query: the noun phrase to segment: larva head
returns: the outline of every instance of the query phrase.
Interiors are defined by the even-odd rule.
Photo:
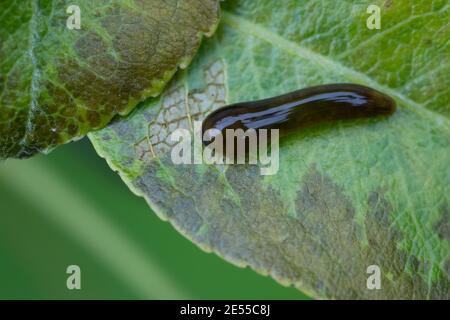
[[[386,116],[390,115],[395,112],[396,107],[396,103],[394,99],[387,95],[377,90],[363,86],[358,85],[354,85],[354,90],[363,96],[366,101],[361,105],[364,109],[364,113],[368,116]]]

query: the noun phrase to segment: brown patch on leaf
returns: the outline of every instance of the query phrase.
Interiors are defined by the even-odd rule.
[[[442,212],[441,217],[436,223],[434,226],[434,230],[437,234],[441,240],[443,240],[450,241],[450,223],[449,225],[450,214],[449,209],[447,204],[446,204],[442,206],[441,211]]]
[[[447,281],[443,280],[429,288],[418,274],[405,272],[407,267],[415,272],[424,266],[397,247],[402,237],[391,221],[392,208],[381,192],[374,192],[367,198],[369,210],[366,214],[365,229],[368,244],[363,244],[363,228],[354,220],[355,212],[354,206],[342,187],[335,184],[332,179],[313,166],[301,180],[295,204],[296,215],[292,216],[286,204],[282,201],[279,193],[270,187],[262,187],[258,166],[242,165],[229,166],[224,174],[219,168],[209,167],[204,171],[192,165],[173,166],[168,154],[159,161],[150,162],[143,175],[134,182],[146,196],[183,233],[206,250],[213,250],[229,261],[241,265],[248,265],[259,272],[270,275],[281,283],[292,284],[307,292],[314,292],[316,296],[331,298],[366,298],[377,299],[386,298],[407,299],[448,297]],[[382,290],[367,290],[367,266],[374,264],[380,266],[382,278]]]

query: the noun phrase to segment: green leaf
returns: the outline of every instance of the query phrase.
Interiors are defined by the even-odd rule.
[[[206,251],[212,251],[238,266],[248,266],[261,273],[270,275],[282,284],[293,285],[317,298],[449,298],[449,218],[450,146],[449,67],[445,59],[449,53],[449,1],[360,1],[358,5],[343,1],[241,1],[229,2],[223,9],[222,23],[214,37],[206,42],[188,71],[178,77],[160,98],[147,101],[131,115],[89,136],[98,151],[137,195],[143,196],[162,219],[167,219],[182,233]],[[397,101],[398,109],[389,119],[342,122],[305,130],[281,141],[279,172],[274,176],[261,176],[258,166],[242,165],[217,166],[172,164],[167,136],[176,127],[189,128],[190,122],[225,104],[269,97],[312,85],[336,82],[352,82],[368,85],[390,95]],[[370,30],[366,26],[368,4],[378,4],[381,9],[381,30]],[[372,265],[379,266],[381,273],[381,289],[369,290],[367,268]]]
[[[197,50],[203,34],[211,35],[217,26],[219,10],[218,0],[192,1],[135,0],[69,1],[42,0],[24,1],[7,0],[1,2],[0,7],[2,26],[0,30],[0,158],[13,157],[27,157],[39,152],[47,152],[59,144],[82,137],[91,130],[101,128],[109,122],[115,114],[125,115],[146,97],[158,95],[177,69],[186,67]],[[74,4],[78,6],[81,30],[65,27],[78,13],[67,9]]]

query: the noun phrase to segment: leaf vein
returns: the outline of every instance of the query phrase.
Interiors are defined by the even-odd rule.
[[[30,87],[30,104],[27,116],[27,122],[26,120],[24,135],[22,139],[19,143],[20,146],[22,146],[22,152],[28,143],[28,138],[29,134],[33,129],[33,124],[35,115],[38,108],[38,101],[37,103],[38,96],[39,84],[41,75],[41,71],[36,56],[35,49],[40,40],[40,36],[38,26],[38,20],[40,16],[39,0],[33,0],[32,5],[33,13],[29,25],[30,29],[30,33],[28,54],[30,57],[33,69]]]

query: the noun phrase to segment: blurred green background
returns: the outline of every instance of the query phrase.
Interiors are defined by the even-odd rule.
[[[0,163],[0,299],[301,299],[307,297],[295,289],[283,287],[270,278],[259,275],[247,268],[241,269],[226,262],[214,254],[205,253],[181,235],[166,222],[161,221],[151,210],[143,199],[132,194],[121,180],[95,152],[87,138],[83,140],[63,146],[46,156],[40,156],[27,160],[10,160]],[[67,290],[66,285],[66,267],[73,264],[81,266],[81,290]]]

